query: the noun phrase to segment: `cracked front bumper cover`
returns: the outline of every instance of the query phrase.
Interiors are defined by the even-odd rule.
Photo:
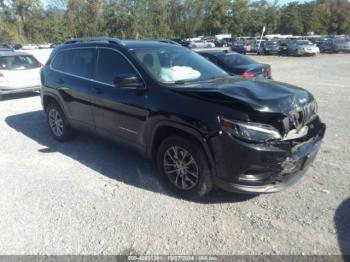
[[[214,178],[214,182],[216,186],[227,191],[245,193],[270,193],[280,191],[296,183],[305,173],[315,158],[320,147],[325,131],[325,125],[322,124],[317,134],[306,141],[296,146],[287,148],[286,143],[282,143],[279,145],[256,145],[230,139],[231,143],[224,136],[219,139],[224,141],[226,154],[224,158],[217,162],[217,174]],[[215,143],[218,145],[219,138]],[[216,146],[213,151],[217,150]]]

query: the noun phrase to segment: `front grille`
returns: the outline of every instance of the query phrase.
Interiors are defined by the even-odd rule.
[[[290,112],[290,116],[289,119],[297,130],[300,130],[301,128],[309,123],[317,117],[317,105],[315,101],[312,102],[307,104],[301,107],[299,107]]]

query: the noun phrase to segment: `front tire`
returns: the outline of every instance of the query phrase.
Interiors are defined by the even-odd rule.
[[[68,123],[66,118],[61,108],[57,103],[53,102],[47,106],[46,110],[47,122],[51,133],[54,138],[58,141],[62,142],[67,140],[71,138],[72,132],[71,128]]]
[[[178,136],[172,136],[165,139],[161,144],[158,149],[156,160],[158,169],[168,187],[179,196],[188,199],[194,199],[199,198],[210,192],[213,189],[211,173],[207,158],[203,150],[199,144],[188,139]]]

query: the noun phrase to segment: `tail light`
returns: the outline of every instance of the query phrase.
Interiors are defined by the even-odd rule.
[[[245,73],[241,74],[242,77],[249,78],[257,76],[253,73],[251,72],[250,72],[243,72]]]
[[[0,73],[0,78],[1,78],[5,77],[3,73],[1,71]]]
[[[38,66],[41,68],[45,67],[43,66],[45,65],[40,62],[38,62]]]
[[[271,77],[272,77],[272,71],[271,66],[268,70],[268,76]]]

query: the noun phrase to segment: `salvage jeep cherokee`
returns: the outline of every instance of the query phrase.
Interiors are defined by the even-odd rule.
[[[160,173],[171,188],[183,197],[201,197],[216,187],[229,191],[251,193],[275,192],[283,189],[295,182],[303,175],[315,157],[325,132],[325,126],[317,115],[317,105],[312,95],[304,89],[271,80],[251,80],[230,76],[208,60],[188,49],[180,46],[153,41],[123,41],[113,38],[82,38],[69,40],[55,49],[41,72],[42,89],[41,96],[49,127],[54,138],[62,142],[69,138],[73,129],[92,131],[130,147],[155,161]]]

